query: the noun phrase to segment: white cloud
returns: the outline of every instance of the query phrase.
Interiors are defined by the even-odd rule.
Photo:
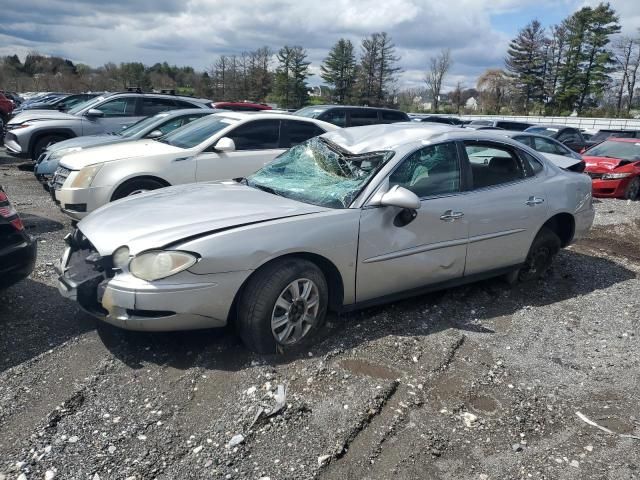
[[[557,0],[399,0],[389,2],[370,0],[186,0],[146,0],[131,2],[124,0],[80,0],[73,2],[62,0],[24,0],[3,8],[3,20],[0,24],[0,54],[25,53],[32,50],[65,56],[75,61],[97,66],[109,61],[141,61],[147,64],[166,61],[171,64],[191,65],[199,69],[208,68],[219,54],[237,53],[267,45],[276,50],[285,44],[305,46],[308,50],[313,72],[317,74],[319,65],[333,43],[340,37],[350,38],[358,47],[361,37],[376,31],[387,31],[396,43],[404,72],[400,79],[405,86],[420,86],[429,58],[444,48],[451,48],[454,64],[446,85],[452,87],[458,79],[472,87],[477,75],[487,68],[500,66],[510,37],[492,26],[491,15],[539,8],[543,21],[545,5],[557,5]],[[640,25],[637,0],[612,0],[612,5],[619,11],[625,30]],[[563,0],[568,14],[586,2],[578,0]],[[316,74],[311,82],[320,83]]]

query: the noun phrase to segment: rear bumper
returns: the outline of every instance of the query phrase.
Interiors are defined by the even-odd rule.
[[[0,288],[5,288],[27,277],[32,271],[34,267],[37,255],[37,243],[32,237],[26,237],[24,242],[0,250]]]

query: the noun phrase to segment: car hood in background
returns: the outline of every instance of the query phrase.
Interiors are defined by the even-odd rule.
[[[543,156],[553,163],[558,167],[564,169],[568,169],[571,167],[581,163],[583,160],[581,159],[554,154],[548,153],[541,153]]]
[[[8,122],[8,125],[20,124],[27,121],[44,120],[63,120],[68,121],[70,120],[81,121],[81,117],[62,112],[55,110],[27,110],[18,114]]]
[[[194,154],[192,151],[186,150],[153,140],[147,139],[134,141],[122,142],[97,147],[70,153],[64,156],[61,162],[65,167],[74,170],[78,170],[86,166],[94,164],[130,158],[168,154],[172,154],[190,156]]]
[[[64,149],[71,148],[84,148],[109,144],[118,142],[126,139],[118,135],[101,134],[99,135],[91,135],[76,137],[53,144],[46,148],[51,153]]]
[[[619,167],[635,163],[631,161],[614,158],[605,157],[587,156],[586,155],[583,157],[586,163],[586,170],[594,172],[606,172],[611,171]]]
[[[329,209],[314,205],[302,203],[233,182],[217,182],[180,185],[129,197],[103,206],[82,220],[77,226],[102,256],[109,255],[120,246],[126,245],[134,255],[142,251],[160,248],[187,238],[239,226],[293,216],[321,212]]]

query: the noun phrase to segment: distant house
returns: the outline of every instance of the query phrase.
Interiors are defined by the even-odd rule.
[[[478,109],[478,104],[477,100],[473,97],[470,97],[465,103],[465,109],[470,110],[477,111]]]

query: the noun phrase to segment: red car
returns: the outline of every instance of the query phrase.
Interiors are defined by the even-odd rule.
[[[2,132],[4,126],[8,121],[10,115],[14,108],[14,102],[10,99],[5,96],[1,91],[0,94],[0,132]]]
[[[640,192],[640,139],[624,138],[610,138],[582,153],[586,164],[585,172],[592,178],[593,196],[632,199],[637,199]]]
[[[272,108],[265,104],[245,102],[216,102],[212,104],[212,108],[216,109],[220,109],[236,111],[254,111],[271,110]]]

